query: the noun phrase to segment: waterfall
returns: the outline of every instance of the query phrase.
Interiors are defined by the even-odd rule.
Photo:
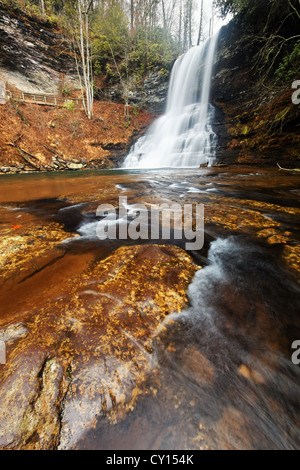
[[[144,136],[139,139],[131,149],[124,162],[123,168],[157,168],[180,167],[184,168],[191,167],[199,168],[202,163],[212,164],[214,160],[217,138],[212,128],[212,123],[214,116],[214,108],[209,102],[211,80],[218,33],[201,46],[193,47],[176,61],[172,70],[169,87],[166,112],[163,116],[156,120]]]

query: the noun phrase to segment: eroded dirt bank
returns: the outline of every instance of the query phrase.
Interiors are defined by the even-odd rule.
[[[144,111],[131,107],[129,119],[124,117],[124,105],[106,102],[94,102],[94,117],[89,121],[83,110],[58,108],[20,103],[21,102],[10,102],[6,105],[0,106],[0,173],[51,171],[56,171],[101,168],[110,168],[115,167],[121,155],[125,155],[127,150],[131,144],[133,137],[137,137],[153,121],[153,116]]]

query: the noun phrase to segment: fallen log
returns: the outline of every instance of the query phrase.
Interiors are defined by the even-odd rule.
[[[38,157],[37,157],[34,155],[23,149],[17,145],[13,142],[8,142],[8,145],[12,146],[16,148],[21,151],[21,152],[38,161],[39,161]]]
[[[37,160],[38,160],[38,158],[24,150],[17,145],[12,142],[10,142],[7,144],[15,148],[16,148],[22,158],[29,164],[38,170],[40,170],[40,167],[30,160],[32,159],[28,158],[31,157]]]
[[[54,150],[47,146],[43,144],[42,144],[45,149],[49,152],[61,158],[64,156],[62,154],[58,154],[57,151]]]
[[[24,134],[18,134],[16,138],[14,139],[12,143],[15,145],[17,144],[15,143],[22,139],[23,135]]]

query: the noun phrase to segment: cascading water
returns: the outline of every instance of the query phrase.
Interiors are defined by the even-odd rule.
[[[203,163],[211,164],[214,160],[217,138],[212,128],[212,123],[214,116],[214,108],[209,102],[211,79],[218,34],[217,34],[203,45],[191,48],[186,54],[181,56],[175,63],[171,74],[166,113],[153,124],[145,135],[139,139],[131,149],[123,164],[123,168],[140,168],[193,167],[198,168]]]

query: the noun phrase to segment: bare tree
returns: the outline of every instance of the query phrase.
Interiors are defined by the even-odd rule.
[[[183,46],[183,50],[187,50],[188,48],[192,47],[192,28],[193,6],[193,0],[186,0],[184,7],[183,22],[183,40],[182,44]]]
[[[44,18],[46,18],[45,2],[45,0],[39,0],[41,13]]]
[[[179,17],[179,25],[178,36],[178,40],[180,47],[182,44],[182,0],[180,0],[180,4]]]
[[[203,22],[203,14],[204,0],[201,0],[200,13],[200,19],[199,30],[197,44],[198,45],[200,44],[202,36]]]
[[[131,32],[135,31],[134,30],[134,6],[135,8],[134,4],[134,0],[130,0],[130,22]]]
[[[163,20],[163,26],[166,30],[167,26],[167,22],[166,13],[165,2],[166,1],[162,0],[162,4]]]
[[[89,30],[89,11],[92,5],[92,0],[78,0],[77,6],[78,10],[79,38],[79,48],[80,52],[82,69],[84,85],[84,92],[82,89],[84,100],[84,105],[86,113],[90,120],[93,115],[93,80],[92,67],[90,55]]]
[[[193,0],[188,0],[188,23],[189,41],[189,48],[193,47],[192,46],[192,26],[193,8]]]

